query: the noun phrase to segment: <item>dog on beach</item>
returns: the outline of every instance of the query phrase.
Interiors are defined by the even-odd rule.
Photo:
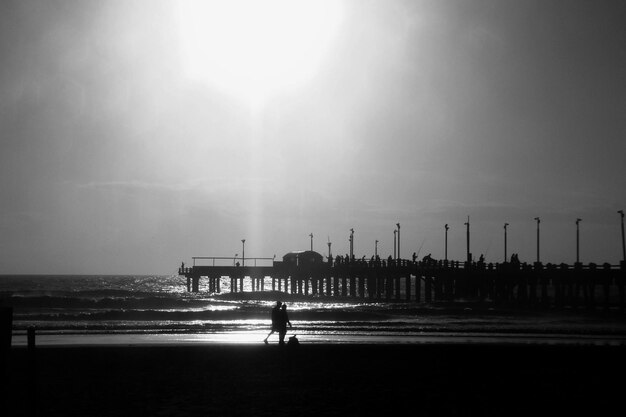
[[[299,345],[299,341],[296,336],[297,335],[292,335],[294,336],[289,337],[287,344],[289,346],[297,346]]]

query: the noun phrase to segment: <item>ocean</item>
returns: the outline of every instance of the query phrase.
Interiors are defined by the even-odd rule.
[[[626,345],[626,315],[618,311],[575,309],[517,309],[513,307],[498,307],[470,300],[446,303],[374,302],[327,297],[302,296],[270,291],[252,292],[247,286],[244,293],[231,293],[224,278],[221,293],[187,293],[185,278],[177,275],[148,276],[0,275],[0,304],[13,307],[13,345],[25,345],[28,327],[36,328],[37,344],[82,344],[201,343],[261,343],[269,331],[271,307],[279,300],[286,302],[292,326],[287,336],[296,334],[301,343],[535,343],[561,344],[565,343]],[[269,343],[278,341],[275,334]],[[268,277],[265,288],[271,287]]]

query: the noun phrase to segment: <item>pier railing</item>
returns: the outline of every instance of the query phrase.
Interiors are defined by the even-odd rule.
[[[261,257],[256,257],[252,258],[246,257],[213,257],[197,256],[192,258],[194,267],[200,261],[210,261],[212,264],[212,266],[216,266],[216,260],[220,263],[219,261],[227,261],[231,262],[234,267],[239,262],[240,264],[245,266],[245,261],[252,262],[254,266],[257,266],[257,262],[259,261],[262,263],[273,262],[275,258]]]

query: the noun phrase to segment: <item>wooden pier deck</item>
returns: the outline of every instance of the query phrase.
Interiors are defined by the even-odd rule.
[[[221,293],[223,279],[230,280],[230,292],[243,292],[245,288],[255,291],[277,291],[314,297],[334,297],[374,301],[435,302],[441,301],[472,300],[498,303],[511,303],[522,306],[571,307],[618,307],[624,311],[625,303],[626,261],[618,265],[577,263],[573,265],[561,264],[463,263],[456,261],[413,262],[409,260],[391,261],[357,261],[335,264],[325,262],[302,266],[276,261],[269,266],[245,265],[180,267],[179,274],[187,278],[188,291],[199,292],[201,279],[209,282],[202,289],[211,293]]]

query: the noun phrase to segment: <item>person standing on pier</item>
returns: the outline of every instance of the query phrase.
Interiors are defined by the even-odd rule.
[[[280,331],[280,327],[279,325],[280,321],[281,309],[282,302],[281,301],[277,301],[276,306],[273,307],[271,313],[271,329],[269,333],[265,339],[264,338],[264,343],[268,345],[268,339],[274,332],[279,331]]]
[[[285,343],[284,341],[287,330],[287,323],[291,329],[292,326],[289,320],[286,308],[286,304],[283,304],[281,309],[279,313],[278,325],[279,329],[279,345],[284,345]]]

